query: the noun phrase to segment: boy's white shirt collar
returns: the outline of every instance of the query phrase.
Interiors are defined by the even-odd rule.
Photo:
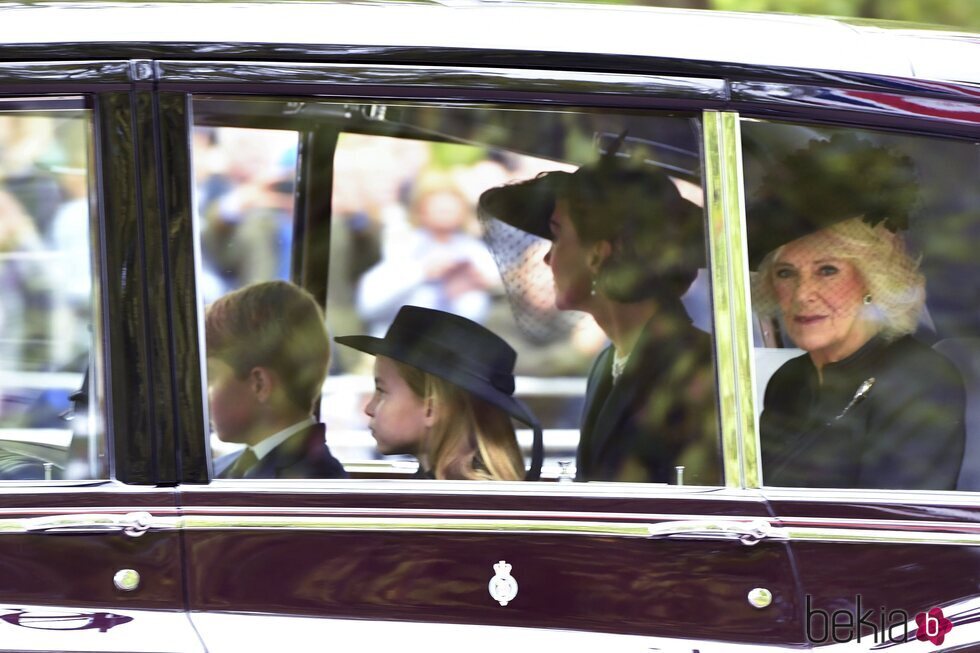
[[[267,437],[252,447],[252,450],[258,460],[262,460],[267,455],[275,448],[281,444],[290,437],[300,431],[314,425],[316,422],[313,416],[310,416],[305,419]]]

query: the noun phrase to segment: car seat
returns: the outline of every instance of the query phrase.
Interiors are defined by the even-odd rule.
[[[959,370],[963,377],[966,393],[965,427],[966,439],[963,461],[956,489],[963,490],[980,491],[980,338],[947,338],[936,343],[933,348],[952,362]]]

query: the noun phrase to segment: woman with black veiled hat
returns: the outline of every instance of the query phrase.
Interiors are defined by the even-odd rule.
[[[760,424],[764,483],[777,486],[947,490],[955,487],[963,453],[965,392],[960,374],[949,361],[913,337],[924,306],[926,288],[916,260],[908,254],[899,229],[906,226],[917,188],[910,160],[852,136],[837,135],[827,141],[817,141],[781,160],[763,182],[756,207],[749,212],[749,246],[756,258],[765,251],[753,284],[753,299],[758,313],[779,317],[788,337],[807,353],[784,364],[768,382]]]
[[[653,169],[621,161],[612,152],[596,163],[573,172],[547,172],[533,179],[488,190],[480,198],[479,207],[482,217],[491,217],[552,242],[545,259],[553,271],[557,308],[590,313],[612,343],[598,356],[589,375],[576,462],[576,481],[629,481],[671,483],[677,478],[677,467],[684,467],[684,483],[715,486],[721,482],[718,429],[710,336],[694,327],[680,299],[693,282],[704,254],[703,221],[699,208],[683,199],[671,179]]]
[[[383,338],[361,335],[336,337],[336,342],[375,356],[375,392],[364,410],[370,418],[370,430],[382,454],[409,454],[419,459],[419,478],[457,480],[538,480],[543,454],[540,425],[528,407],[513,396],[516,353],[506,342],[482,326],[466,318],[439,310],[407,305],[401,308]],[[511,418],[529,425],[534,433],[530,468],[526,473]]]

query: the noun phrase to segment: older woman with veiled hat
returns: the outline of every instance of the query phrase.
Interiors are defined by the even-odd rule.
[[[647,165],[630,164],[609,153],[598,162],[571,173],[554,170],[525,181],[488,190],[479,198],[481,217],[491,217],[552,242],[545,259],[553,272],[557,308],[589,312],[608,337],[611,344],[599,354],[589,375],[576,462],[576,480],[675,482],[678,467],[684,468],[684,483],[710,485],[721,483],[718,429],[710,335],[695,328],[681,301],[705,256],[702,211],[682,197],[671,179]]]
[[[964,386],[958,371],[948,360],[914,337],[924,307],[925,285],[916,260],[908,253],[902,232],[907,226],[917,190],[910,159],[853,136],[838,135],[792,153],[772,167],[748,213],[750,255],[761,258],[752,288],[756,311],[777,317],[786,336],[806,353],[779,367],[768,383],[760,423],[764,483],[776,486],[943,490],[955,488],[964,448]]]

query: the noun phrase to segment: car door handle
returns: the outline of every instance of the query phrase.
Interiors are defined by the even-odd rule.
[[[743,521],[725,520],[677,520],[648,525],[649,537],[653,539],[672,537],[691,539],[716,539],[737,540],[748,546],[754,545],[765,539],[786,539],[785,533],[766,520]]]
[[[124,514],[92,513],[33,518],[27,521],[25,530],[30,533],[61,534],[83,534],[116,533],[120,532],[132,537],[139,537],[154,525],[154,518],[149,512],[131,512]]]

